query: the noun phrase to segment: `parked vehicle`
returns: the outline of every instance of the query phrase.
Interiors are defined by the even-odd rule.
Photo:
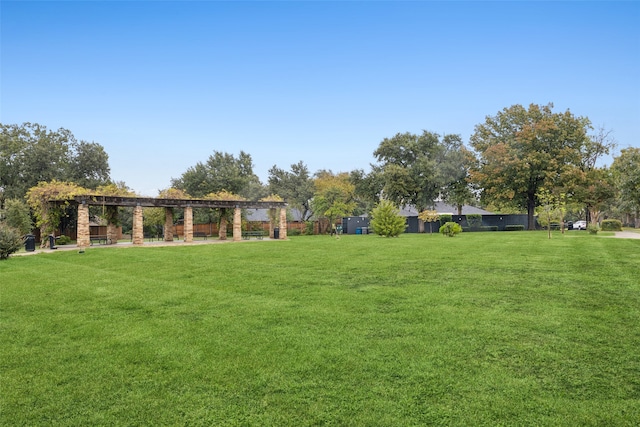
[[[587,229],[587,225],[586,221],[580,220],[582,221],[577,221],[573,223],[573,229],[580,230],[585,230]]]

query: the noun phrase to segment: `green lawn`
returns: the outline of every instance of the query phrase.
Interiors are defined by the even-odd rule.
[[[256,241],[225,244],[135,248],[90,248],[83,254],[70,250],[0,261],[0,425],[111,426],[118,425],[261,426],[302,426],[543,425],[636,426],[640,417],[640,240],[616,239],[571,232],[548,240],[545,232],[464,233],[452,239],[437,235],[404,235],[393,240],[374,236],[294,237],[287,241]]]

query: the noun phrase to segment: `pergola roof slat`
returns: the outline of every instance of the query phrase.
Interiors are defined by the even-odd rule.
[[[183,208],[187,207],[198,208],[246,208],[257,209],[280,208],[286,206],[286,202],[270,201],[223,200],[197,199],[178,199],[156,198],[89,195],[83,195],[72,198],[60,200],[51,200],[52,203],[71,203],[104,206],[137,207],[135,206],[148,207]]]

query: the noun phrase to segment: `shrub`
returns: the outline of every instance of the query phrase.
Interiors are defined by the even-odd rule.
[[[505,227],[505,231],[524,231],[524,225],[520,224],[513,224],[511,225],[506,225]]]
[[[587,231],[591,234],[596,235],[599,230],[598,226],[596,225],[589,224],[587,227]]]
[[[305,222],[304,233],[306,235],[314,235],[314,222],[312,221],[307,221]]]
[[[441,226],[439,230],[440,233],[447,236],[452,237],[461,232],[462,232],[462,228],[458,223],[450,221]]]
[[[406,227],[406,221],[404,217],[400,215],[399,210],[393,203],[387,200],[381,200],[379,204],[374,208],[371,215],[372,217],[370,224],[376,234],[387,237],[396,237],[404,231]]]
[[[5,220],[7,225],[17,229],[23,235],[30,233],[33,226],[28,205],[25,203],[17,199],[8,199],[5,203]]]
[[[288,230],[287,235],[290,236],[299,236],[302,234],[300,230],[296,228],[295,228]]]
[[[470,228],[474,229],[475,228],[479,228],[482,224],[482,215],[480,214],[467,214],[466,216],[467,224],[468,224]]]
[[[608,220],[603,220],[601,223],[601,229],[604,231],[622,231],[622,223],[620,220],[612,219],[606,219]]]
[[[441,226],[446,224],[447,222],[451,222],[452,220],[452,215],[450,214],[440,214],[439,217],[439,221],[441,225]]]
[[[66,245],[72,242],[70,237],[65,235],[61,235],[56,239],[56,243],[60,245]]]
[[[17,252],[21,247],[23,242],[21,237],[20,230],[19,230],[4,223],[0,223],[0,260],[6,259],[13,253]]]

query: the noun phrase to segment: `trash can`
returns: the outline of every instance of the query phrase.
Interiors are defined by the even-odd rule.
[[[50,249],[57,249],[57,247],[55,245],[55,236],[53,235],[49,235],[49,245]]]
[[[368,234],[369,234],[369,228],[367,227],[363,227],[362,226],[361,231],[363,235]]]
[[[279,239],[279,228],[274,228],[274,239]]]
[[[363,228],[359,227],[357,228],[356,229],[355,235],[356,233],[356,235],[361,234],[362,234],[362,229]]]
[[[31,252],[35,251],[35,235],[29,234],[25,236],[25,250],[29,252]]]

